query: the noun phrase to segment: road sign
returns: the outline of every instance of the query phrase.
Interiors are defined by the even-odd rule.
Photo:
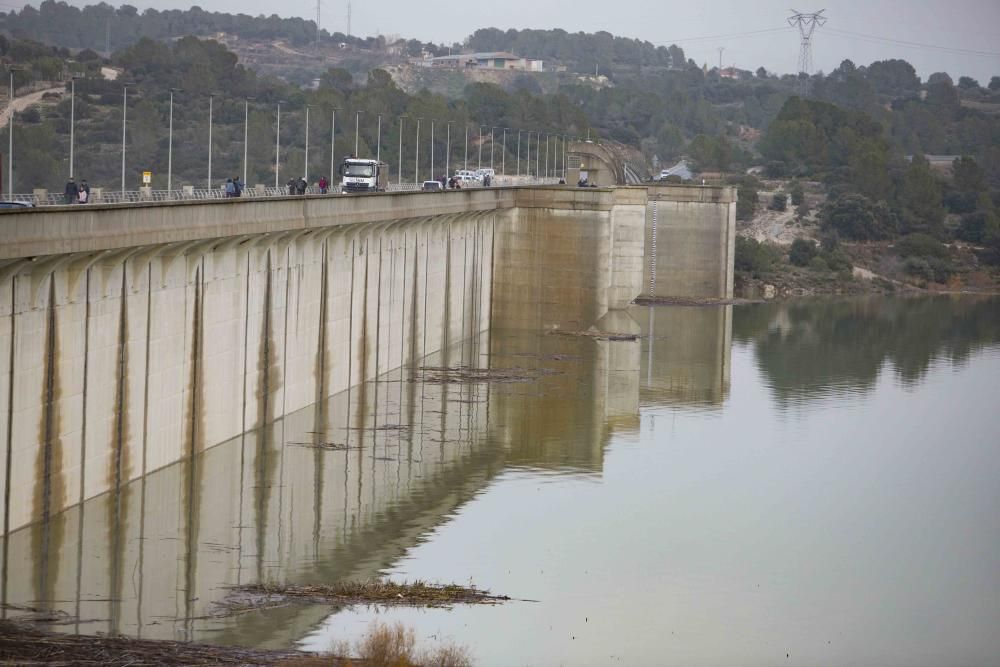
[[[144,171],[142,174],[142,181],[144,185],[149,186],[151,183],[152,175],[152,171]]]

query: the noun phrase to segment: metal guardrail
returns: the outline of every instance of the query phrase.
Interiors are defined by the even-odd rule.
[[[200,188],[173,190],[143,190],[125,191],[96,189],[92,190],[89,203],[100,204],[121,204],[178,201],[226,199],[225,191],[221,187],[216,189]],[[59,193],[33,194],[14,194],[2,199],[6,201],[22,202],[37,207],[66,205],[65,195]],[[558,184],[559,178],[551,178],[516,176],[496,176],[491,185],[498,187],[547,185]],[[290,196],[285,187],[265,187],[261,189],[255,188],[244,188],[240,197],[258,199]],[[413,192],[421,190],[421,183],[397,183],[387,184],[387,192]],[[484,187],[480,182],[462,184],[462,189],[479,189]],[[308,186],[305,195],[321,195],[319,188],[315,186]],[[327,195],[340,195],[338,183],[328,189]]]

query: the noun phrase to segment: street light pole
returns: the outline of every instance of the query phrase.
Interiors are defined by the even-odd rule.
[[[304,167],[303,178],[307,184],[309,180],[308,176],[309,160],[308,158],[309,154],[309,131],[310,109],[312,105],[306,105],[305,122],[305,135],[304,158]]]
[[[521,136],[522,130],[518,130],[517,149],[517,176],[520,177],[520,156]]]
[[[431,148],[430,157],[430,163],[431,179],[435,178],[434,161],[434,148],[435,150],[434,141],[434,119],[431,119],[430,124],[431,124],[430,143]]]
[[[479,128],[478,157],[478,161],[477,170],[481,170],[482,166],[482,154],[483,132],[483,126],[480,125]]]
[[[280,188],[279,184],[280,180],[279,176],[280,172],[280,129],[281,107],[282,101],[278,101],[277,106],[276,144],[275,169],[275,188]]]
[[[421,118],[417,118],[416,129],[416,134],[415,143],[416,147],[415,168],[415,183],[419,184],[419,134],[420,124]]]
[[[502,167],[501,171],[503,176],[505,176],[505,164],[506,142],[506,135],[509,128],[503,128],[502,147],[501,159]]]
[[[454,121],[447,121],[446,126],[447,133],[446,146],[446,168],[445,175],[447,179],[451,176],[450,169],[450,126]]]
[[[401,185],[402,179],[402,165],[403,149],[402,151],[403,143],[403,125],[405,116],[401,115],[399,118],[400,127],[399,128],[399,137],[398,160],[398,185]]]
[[[214,94],[210,94],[209,97],[208,135],[208,166],[207,189],[211,191],[212,175],[212,156],[213,110]],[[244,185],[246,180],[244,176]]]
[[[10,98],[10,113],[8,119],[9,149],[8,152],[8,195],[12,197],[14,180],[13,177],[14,173],[13,166],[13,127],[14,113],[13,109],[14,95],[14,72],[24,70],[19,67],[9,67],[10,79],[10,86],[9,90]]]
[[[243,178],[244,188],[247,184],[248,172],[248,138],[249,102],[255,98],[247,97],[245,100],[245,117],[244,140],[243,169]],[[209,174],[209,189],[212,189],[211,176],[211,171]]]
[[[549,167],[549,153],[550,135],[546,133],[545,161],[545,178],[548,178],[550,174]]]
[[[535,169],[536,178],[540,176],[541,174],[539,167],[540,167],[540,157],[541,153],[540,146],[541,133],[538,131],[536,138],[536,165],[535,163],[536,171]]]
[[[491,126],[490,138],[491,142],[490,153],[490,167],[491,171],[494,170],[494,149],[495,145],[494,138],[494,132],[495,128]]]
[[[354,152],[353,156],[357,158],[359,155],[359,121],[360,111],[356,111],[355,134],[355,141]]]
[[[380,163],[381,125],[381,114],[377,114],[377,145],[376,160]]]
[[[330,164],[330,174],[329,178],[331,182],[335,171],[335,140],[336,118],[336,111],[340,109],[336,107],[332,109],[331,132]]]
[[[82,78],[78,75],[73,75],[71,78],[71,111],[70,134],[69,170],[69,177],[74,178],[74,154],[75,134],[74,130],[75,120],[75,82],[78,78]]]
[[[531,130],[527,131],[526,144],[526,176],[530,178],[531,174],[530,145]]]
[[[121,165],[121,191],[124,196],[126,189],[126,151],[125,147],[126,137],[127,113],[127,84],[123,84],[123,113],[122,134]]]
[[[172,190],[172,142],[173,120],[173,105],[174,93],[180,90],[172,87],[170,90],[169,113],[168,146],[168,152],[167,197],[170,198]]]
[[[563,135],[562,138],[563,139],[562,144],[562,177],[564,181],[567,175],[566,168],[566,135]]]
[[[465,126],[465,146],[464,161],[464,165],[463,169],[468,171],[468,126],[466,121]]]

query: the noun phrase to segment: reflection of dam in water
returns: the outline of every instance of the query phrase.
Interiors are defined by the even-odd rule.
[[[262,581],[328,582],[376,576],[511,466],[550,470],[556,474],[601,475],[604,448],[612,433],[637,430],[639,401],[648,378],[644,343],[598,341],[495,328],[437,352],[420,363],[430,366],[486,366],[555,371],[536,382],[501,384],[442,384],[410,381],[410,368],[397,369],[197,455],[59,514],[50,526],[47,546],[36,526],[16,532],[9,542],[5,590],[7,602],[47,605],[81,620],[69,627],[78,632],[118,632],[152,638],[185,638],[280,647],[305,634],[329,613],[328,607],[291,607],[230,619],[210,619],[216,601],[224,597],[228,585]],[[718,376],[690,370],[727,367],[721,348],[706,345],[687,351],[667,364],[655,361],[654,384],[687,386],[696,397],[718,396]],[[718,334],[720,309],[660,308],[654,326],[691,332],[694,339],[707,340]],[[647,332],[629,312],[611,314],[602,327]],[[315,443],[334,443],[338,450],[316,449]]]

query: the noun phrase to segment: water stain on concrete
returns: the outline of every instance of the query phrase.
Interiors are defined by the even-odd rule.
[[[277,356],[278,349],[274,340],[272,315],[273,299],[273,275],[271,250],[267,249],[264,299],[258,348],[257,419],[255,428],[257,432],[256,445],[254,500],[256,533],[256,563],[258,580],[263,580],[268,530],[268,517],[272,485],[279,461],[272,448],[272,427],[275,407],[272,396],[282,385],[281,370]]]
[[[59,346],[55,276],[50,274],[48,306],[46,316],[41,401],[42,411],[37,434],[40,445],[36,456],[33,501],[32,550],[33,556],[32,563],[36,602],[41,606],[48,606],[54,600],[55,580],[59,561],[58,557],[64,535],[64,517],[59,513],[66,505],[66,491],[63,476],[63,444],[60,437],[62,422],[60,411],[61,387],[59,372]]]

